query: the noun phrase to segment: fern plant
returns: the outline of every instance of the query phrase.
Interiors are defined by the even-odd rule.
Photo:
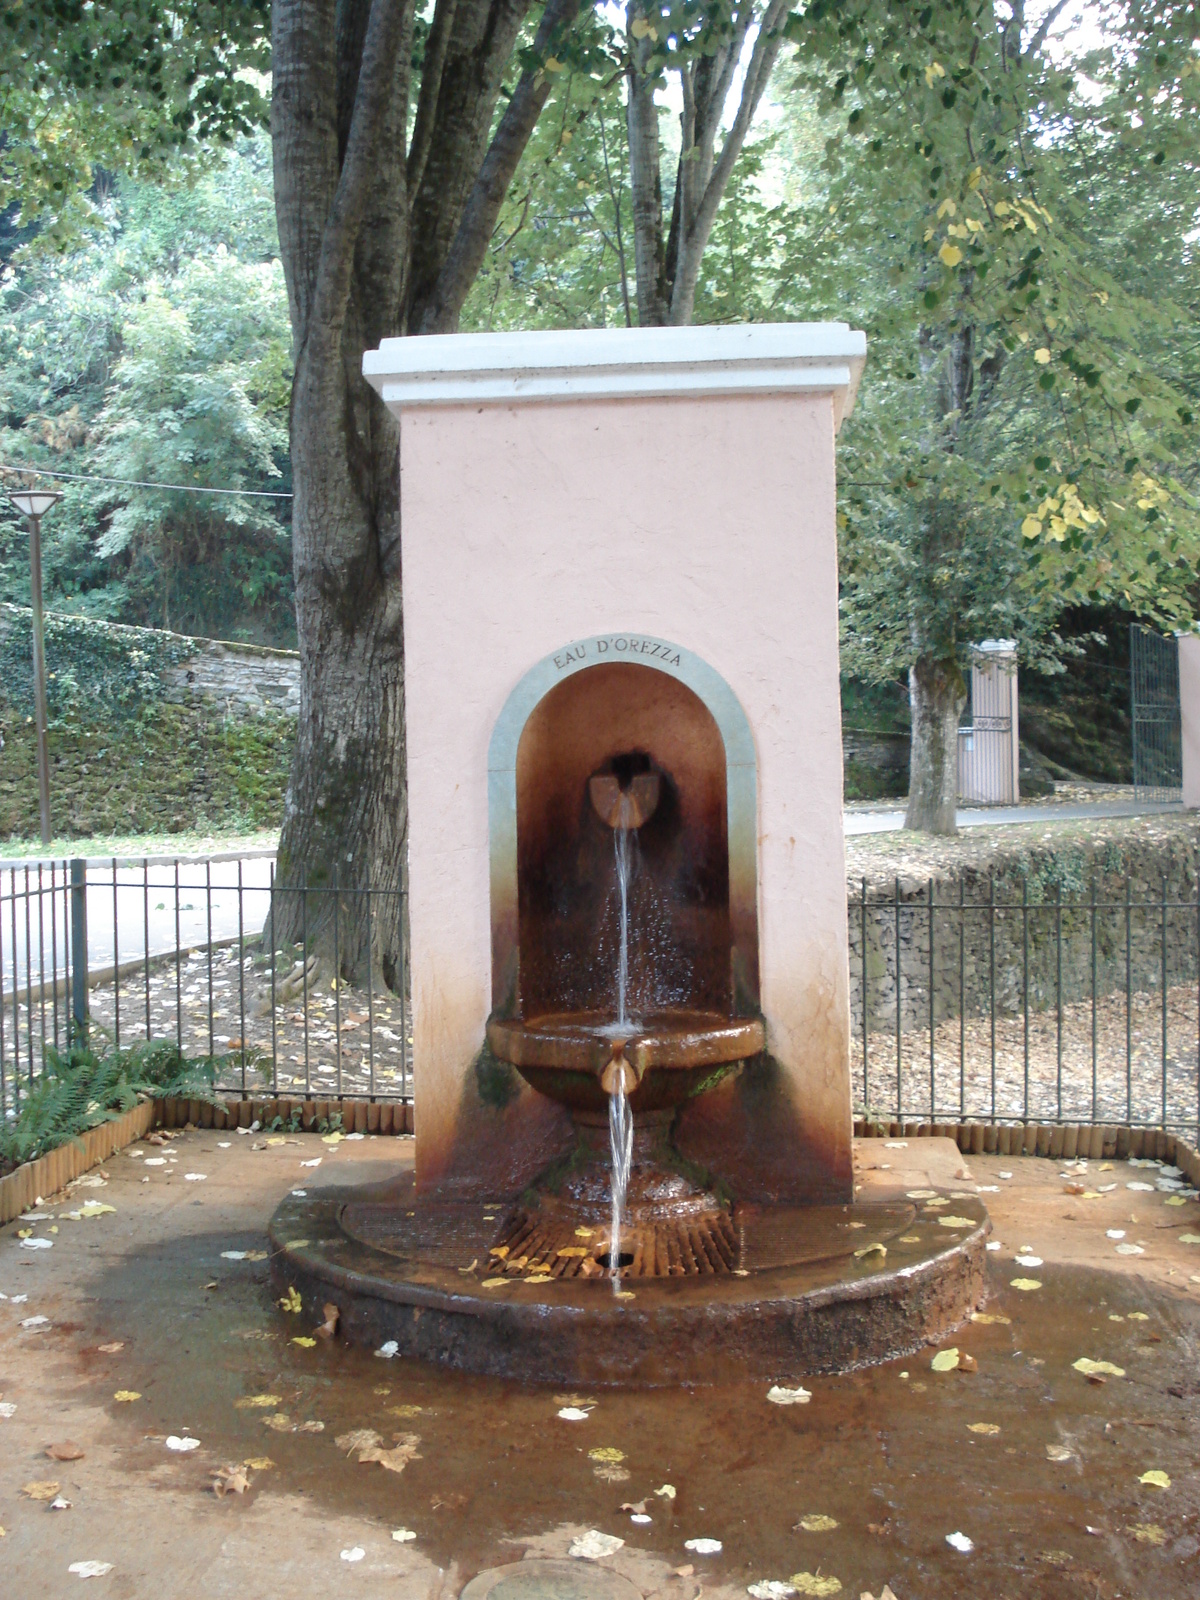
[[[105,1048],[94,1037],[76,1042],[64,1053],[47,1044],[42,1072],[24,1096],[18,1115],[0,1126],[0,1174],[32,1160],[131,1110],[142,1098],[179,1097],[223,1106],[214,1089],[216,1062],[186,1058],[172,1041],[147,1041],[125,1049]]]

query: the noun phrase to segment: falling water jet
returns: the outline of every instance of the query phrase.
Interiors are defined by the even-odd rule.
[[[626,1081],[627,1064],[624,1059],[624,1039],[631,1030],[628,1015],[630,828],[622,824],[613,829],[616,874],[619,896],[619,938],[617,980],[618,1010],[614,1034],[618,1040],[610,1063],[609,1114],[612,1212],[610,1238],[609,1267],[614,1293],[618,1292],[620,1277],[620,1233],[632,1161],[633,1121],[627,1100]]]

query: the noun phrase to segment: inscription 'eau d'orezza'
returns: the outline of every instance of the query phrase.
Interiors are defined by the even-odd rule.
[[[681,655],[672,647],[661,642],[635,636],[617,635],[573,645],[552,657],[557,670],[561,670],[588,660],[601,660],[637,655],[646,659],[656,658],[666,665],[681,666]]]

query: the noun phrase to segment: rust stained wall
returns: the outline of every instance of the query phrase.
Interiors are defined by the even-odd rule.
[[[517,756],[517,808],[520,969],[517,1004],[525,1017],[563,1009],[609,1009],[615,1007],[617,911],[613,832],[597,816],[588,799],[588,779],[618,757],[637,753],[661,776],[659,806],[637,833],[630,893],[631,1003],[638,1012],[668,1005],[731,1009],[729,890],[725,758],[722,738],[712,714],[693,691],[670,675],[639,664],[615,663],[593,666],[556,686],[535,706],[522,733]]]

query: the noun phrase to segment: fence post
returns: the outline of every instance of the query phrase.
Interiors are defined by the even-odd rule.
[[[71,890],[70,899],[73,1038],[86,1041],[88,1026],[88,957],[86,883],[86,859],[74,858],[70,861],[71,877]]]

